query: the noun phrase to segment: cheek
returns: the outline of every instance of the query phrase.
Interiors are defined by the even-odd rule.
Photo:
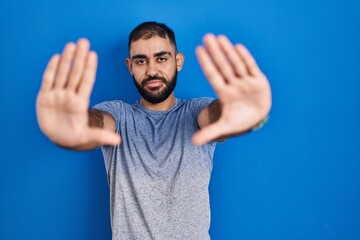
[[[135,77],[136,80],[140,80],[144,78],[145,72],[146,71],[141,71],[143,70],[136,68],[138,69],[133,69],[133,73],[132,71],[134,77]]]
[[[164,72],[165,75],[166,73],[166,76],[168,79],[172,77],[177,70],[177,66],[173,64],[170,65],[170,63],[166,68]]]

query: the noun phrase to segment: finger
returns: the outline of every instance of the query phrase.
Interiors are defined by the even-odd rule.
[[[90,98],[91,92],[92,91],[95,80],[97,68],[97,63],[98,61],[96,52],[92,51],[90,51],[88,55],[84,72],[82,79],[79,85],[78,93],[83,96],[87,98]]]
[[[69,73],[73,59],[76,48],[76,45],[73,43],[68,43],[65,47],[63,51],[59,67],[55,81],[55,88],[63,88],[66,84],[67,78],[68,80]]]
[[[227,82],[232,80],[234,77],[234,71],[226,56],[221,47],[218,41],[214,35],[212,34],[206,34],[204,38],[204,44],[208,52],[211,59],[214,63],[216,67]]]
[[[83,74],[86,60],[90,46],[90,44],[88,40],[83,38],[78,40],[78,45],[77,50],[75,56],[74,62],[70,75],[67,85],[68,88],[71,89],[75,90],[77,87],[80,81],[82,74]]]
[[[237,76],[241,77],[242,76],[246,76],[247,74],[247,70],[242,59],[238,54],[235,48],[228,38],[226,36],[222,35],[221,34],[218,38],[218,40],[222,49],[223,50],[232,66],[233,70]]]
[[[120,144],[122,140],[120,136],[120,135],[117,134],[111,131],[106,130],[98,128],[93,128],[89,130],[87,138],[99,143],[99,145],[108,145],[115,146]]]
[[[239,55],[241,56],[249,73],[250,74],[254,76],[258,76],[262,74],[262,73],[255,60],[251,54],[245,46],[241,44],[237,44],[236,47],[236,49]]]
[[[51,90],[53,86],[55,81],[55,77],[60,59],[60,55],[58,54],[56,54],[52,56],[52,57],[49,61],[45,71],[44,71],[42,83],[40,91],[46,91]]]
[[[208,80],[209,82],[216,92],[225,85],[225,81],[224,80],[213,63],[204,47],[200,46],[196,48],[196,56],[204,74]]]
[[[215,124],[211,124],[203,128],[194,134],[192,138],[192,143],[197,146],[203,145],[224,135],[221,131],[223,128],[220,123],[213,123]]]

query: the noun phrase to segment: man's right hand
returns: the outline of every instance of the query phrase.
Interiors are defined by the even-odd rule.
[[[92,115],[88,112],[91,92],[95,81],[97,66],[97,54],[93,51],[89,51],[90,47],[89,41],[85,39],[79,39],[77,43],[68,43],[64,49],[62,55],[56,54],[51,58],[45,71],[43,77],[42,85],[37,97],[36,110],[38,123],[41,129],[46,136],[55,143],[63,147],[78,150],[82,150],[91,149],[103,145],[118,145],[121,141],[120,136],[115,133],[116,128],[114,119],[106,114],[102,115],[105,119],[98,125],[103,127],[89,127],[89,118]]]

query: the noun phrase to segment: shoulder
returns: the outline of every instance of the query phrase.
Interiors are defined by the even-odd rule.
[[[194,98],[183,100],[185,99],[178,99],[181,104],[193,106],[202,105],[208,105],[213,101],[216,99],[209,97],[200,97],[198,98]]]
[[[103,110],[103,108],[120,108],[124,106],[125,105],[130,105],[120,100],[112,100],[110,101],[105,101],[97,104],[92,107],[92,108],[96,109]]]
[[[129,111],[126,111],[132,107],[133,106],[120,100],[113,100],[111,101],[105,101],[97,104],[92,107],[92,109],[94,109],[104,111],[109,113],[115,118],[119,117],[121,113],[121,115],[122,115],[127,112]]]
[[[179,107],[183,110],[180,112],[185,112],[191,116],[194,120],[196,123],[200,113],[205,109],[215,100],[214,98],[206,97],[203,97],[199,98],[194,98],[186,100],[179,100]]]
[[[202,110],[210,105],[215,99],[210,97],[202,97],[198,98],[194,98],[187,100],[183,100],[185,105],[190,108],[197,113],[198,113]]]

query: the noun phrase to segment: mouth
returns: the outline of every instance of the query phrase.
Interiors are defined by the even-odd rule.
[[[144,83],[143,85],[148,87],[149,88],[155,88],[159,87],[164,83],[163,81],[158,79],[153,79],[155,80],[151,80]]]

